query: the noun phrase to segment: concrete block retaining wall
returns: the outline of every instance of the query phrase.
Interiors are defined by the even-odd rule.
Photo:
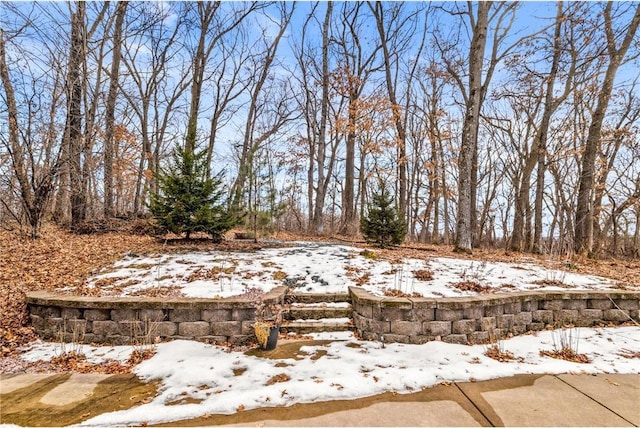
[[[521,292],[498,295],[432,299],[422,298],[395,298],[375,296],[359,287],[350,287],[355,327],[360,336],[366,340],[420,344],[433,340],[462,344],[473,343],[485,343],[491,339],[505,337],[510,333],[515,335],[544,329],[549,325],[554,327],[567,324],[586,327],[602,324],[620,324],[629,320],[640,321],[639,312],[640,291],[601,291]]]
[[[143,297],[121,298],[69,296],[44,292],[27,293],[26,300],[32,325],[40,337],[51,340],[70,342],[99,343],[118,345],[126,345],[142,342],[159,336],[163,339],[192,339],[211,342],[230,342],[234,344],[244,344],[254,337],[253,324],[255,320],[256,302],[242,298],[216,299],[184,298],[153,298]],[[266,294],[263,300],[266,303],[283,303],[287,287],[279,287]]]

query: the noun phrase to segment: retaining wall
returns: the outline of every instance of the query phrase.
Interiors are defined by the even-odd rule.
[[[119,345],[138,343],[157,337],[164,339],[192,339],[209,342],[229,342],[235,344],[243,344],[254,338],[253,324],[255,320],[256,302],[243,298],[214,299],[192,298],[161,298],[133,297],[121,298],[69,296],[40,291],[27,293],[26,300],[32,324],[39,336],[43,338],[68,342],[101,343]],[[266,303],[283,303],[287,287],[278,287],[267,294],[262,300]]]
[[[620,324],[629,320],[640,321],[639,310],[640,291],[603,291],[521,292],[498,295],[432,299],[422,298],[392,298],[375,296],[359,287],[350,287],[356,330],[363,339],[418,344],[433,340],[440,340],[451,343],[485,343],[491,339],[504,337],[510,333],[515,335],[561,325],[590,326],[605,324]]]

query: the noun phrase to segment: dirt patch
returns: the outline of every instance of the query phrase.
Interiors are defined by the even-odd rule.
[[[148,402],[156,395],[157,385],[153,383],[144,383],[134,375],[114,375],[98,383],[92,394],[84,400],[61,406],[45,405],[39,401],[49,392],[69,379],[70,374],[57,374],[7,394],[3,394],[0,399],[2,403],[0,417],[2,423],[24,426],[65,426],[73,424],[77,424],[103,413],[128,409]]]

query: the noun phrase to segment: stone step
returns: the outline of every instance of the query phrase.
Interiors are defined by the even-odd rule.
[[[284,318],[288,320],[307,319],[312,319],[317,320],[325,318],[352,318],[353,310],[351,306],[347,307],[317,306],[291,306],[284,314]]]
[[[304,334],[343,331],[351,331],[355,330],[353,323],[350,319],[325,319],[324,321],[314,320],[306,320],[284,321],[283,322],[280,328],[280,332],[285,334],[290,333]]]
[[[308,293],[293,293],[288,296],[292,302],[301,303],[312,303],[335,302],[346,302],[350,303],[351,301],[350,295],[346,293],[324,294]]]

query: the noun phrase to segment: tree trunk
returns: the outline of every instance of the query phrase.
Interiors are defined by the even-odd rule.
[[[127,6],[127,2],[122,0],[117,3],[115,24],[113,34],[113,42],[112,59],[109,89],[107,99],[105,117],[104,166],[104,217],[109,218],[114,215],[113,200],[113,165],[114,143],[115,111],[118,89],[119,70],[121,55],[121,49],[122,29]]]
[[[323,234],[324,216],[324,202],[326,194],[325,176],[324,175],[327,126],[329,111],[329,60],[328,55],[330,40],[329,28],[333,6],[333,2],[328,1],[322,32],[322,75],[321,88],[322,92],[321,99],[321,112],[317,151],[317,180],[316,195],[313,220],[314,232],[318,235]]]
[[[85,5],[84,1],[78,1],[76,13],[72,14],[71,40],[70,47],[69,68],[67,82],[69,89],[69,94],[67,118],[67,128],[66,135],[68,139],[71,195],[71,226],[75,227],[85,220],[86,212],[86,191],[83,179],[83,165],[84,143],[82,137],[82,98],[83,80],[81,70],[85,57]]]
[[[458,198],[455,251],[467,253],[472,252],[473,236],[473,223],[472,218],[475,214],[475,206],[473,206],[474,184],[473,162],[477,155],[477,143],[482,95],[482,74],[484,54],[487,36],[488,14],[492,3],[486,2],[479,2],[476,22],[473,31],[469,55],[469,92],[464,119],[461,146],[458,161],[459,174],[458,185]]]
[[[620,48],[616,48],[616,43],[611,16],[612,3],[607,3],[604,10],[604,23],[607,40],[607,49],[609,57],[609,62],[598,97],[596,107],[593,113],[582,158],[576,213],[575,218],[574,249],[577,253],[592,253],[592,223],[593,208],[592,203],[596,155],[600,140],[602,126],[611,95],[616,74],[619,67],[634,37],[640,22],[640,6],[637,6],[635,14],[628,28]]]

